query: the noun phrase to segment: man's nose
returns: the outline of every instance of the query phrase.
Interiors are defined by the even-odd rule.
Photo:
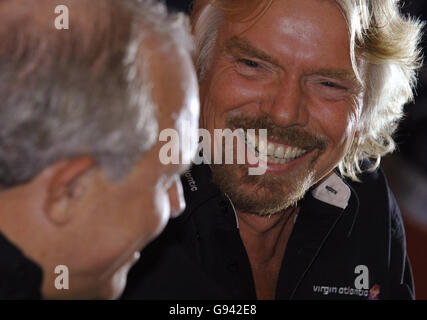
[[[185,209],[186,205],[184,197],[183,188],[179,177],[177,176],[176,175],[175,179],[172,184],[168,190],[168,194],[170,205],[170,213],[172,218],[179,216]]]
[[[269,97],[265,100],[263,102],[261,106],[261,111],[269,116],[276,124],[284,127],[295,126],[305,126],[308,122],[309,119],[308,100],[305,95],[303,85],[295,79],[293,80],[288,79],[277,85],[269,93]]]

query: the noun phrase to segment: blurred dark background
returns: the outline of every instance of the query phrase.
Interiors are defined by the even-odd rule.
[[[415,281],[416,299],[427,299],[427,65],[420,70],[416,97],[414,102],[405,107],[406,115],[395,138],[399,147],[395,153],[384,158],[382,162],[382,168],[386,173],[393,191],[399,203],[405,223],[408,254],[411,261]],[[406,0],[402,5],[402,11],[427,22],[427,0]],[[170,10],[187,12],[191,11],[192,0],[167,0],[166,2]],[[427,52],[427,35],[423,41],[424,52]]]
[[[427,66],[425,61],[424,66],[420,71],[416,97],[415,102],[405,107],[406,116],[396,136],[396,140],[398,144],[398,150],[392,155],[384,158],[382,165],[401,208],[405,224],[408,254],[411,262],[415,281],[416,299],[427,300]],[[427,22],[427,0],[406,0],[402,10],[422,20]],[[427,36],[424,34],[423,45],[425,57],[427,50]]]

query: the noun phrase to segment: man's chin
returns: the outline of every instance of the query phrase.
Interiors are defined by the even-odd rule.
[[[133,266],[139,259],[140,254],[139,251],[135,251],[131,256],[127,258],[127,259],[118,269],[114,268],[111,270],[115,270],[112,274],[110,270],[106,272],[107,277],[101,277],[98,282],[100,283],[100,290],[98,290],[98,294],[97,299],[109,300],[121,298],[120,297],[123,293],[127,283],[127,277],[128,273]]]
[[[252,214],[260,216],[270,216],[283,213],[287,209],[296,205],[304,196],[306,192],[297,192],[283,193],[280,195],[272,195],[267,192],[243,192],[243,191],[237,194],[228,195],[232,201],[235,208],[240,212]]]
[[[122,294],[125,288],[127,280],[127,275],[130,267],[124,266],[117,271],[108,281],[106,281],[100,292],[98,299],[107,300],[111,300],[118,299]]]
[[[286,209],[297,204],[303,197],[312,184],[314,174],[312,170],[301,171],[286,177],[278,177],[267,173],[261,176],[252,176],[241,174],[246,170],[245,166],[241,167],[233,166],[219,165],[212,167],[213,181],[220,189],[230,197],[236,210],[261,216],[269,216],[282,213]]]

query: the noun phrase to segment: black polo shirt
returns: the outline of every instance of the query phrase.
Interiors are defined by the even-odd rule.
[[[350,183],[341,179],[337,173],[319,186],[309,191],[300,204],[300,210],[286,248],[279,275],[276,292],[276,299],[413,299],[413,280],[406,253],[404,231],[400,212],[381,170],[361,176],[363,183]],[[193,166],[182,178],[187,207],[182,216],[170,221],[165,231],[142,252],[141,259],[130,272],[123,299],[257,299],[250,263],[238,230],[238,221],[231,201],[211,181],[211,173],[208,165]]]

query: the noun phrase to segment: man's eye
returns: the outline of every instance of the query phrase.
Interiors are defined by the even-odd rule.
[[[260,65],[256,62],[251,60],[245,59],[239,59],[238,62],[243,64],[251,68],[258,68]]]
[[[345,88],[333,82],[329,81],[324,81],[326,82],[322,82],[322,85],[326,87],[337,89],[341,89],[341,90],[345,89]]]

